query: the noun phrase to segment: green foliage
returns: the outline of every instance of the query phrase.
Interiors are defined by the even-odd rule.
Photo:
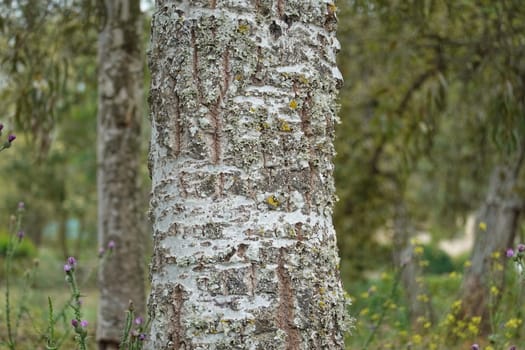
[[[431,274],[443,274],[452,272],[456,270],[454,263],[450,256],[445,252],[437,247],[433,245],[425,245],[424,247],[422,259],[428,263],[424,269],[425,272]]]
[[[13,257],[14,259],[25,258],[30,258],[35,257],[37,253],[36,248],[32,242],[27,239],[23,239],[20,243],[15,251],[14,250]],[[11,238],[12,239],[19,239],[15,237],[10,237],[9,233],[0,230],[0,255],[3,259],[6,257]]]
[[[525,39],[525,9],[519,0],[509,0],[493,2],[436,0],[415,2],[366,0],[362,1],[344,1],[339,4],[341,20],[338,33],[342,48],[338,62],[347,81],[341,93],[341,123],[336,140],[337,155],[335,176],[340,200],[335,210],[335,222],[339,237],[342,254],[352,259],[351,264],[357,267],[365,256],[375,256],[373,238],[379,232],[391,229],[396,203],[405,201],[412,226],[436,233],[435,240],[451,237],[464,225],[466,216],[476,210],[484,194],[490,172],[496,164],[512,161],[525,145],[525,66],[520,63],[525,53],[522,43]]]

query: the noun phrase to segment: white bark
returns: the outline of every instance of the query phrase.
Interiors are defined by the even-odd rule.
[[[106,0],[100,4],[103,6],[103,28],[99,35],[99,97],[97,150],[98,154],[98,239],[101,246],[106,247],[109,241],[114,241],[117,246],[109,258],[103,260],[99,272],[100,299],[97,324],[97,341],[100,349],[117,349],[122,332],[128,303],[133,300],[137,313],[145,312],[144,259],[144,210],[140,206],[139,167],[140,155],[140,129],[142,113],[143,55],[141,47],[142,38],[140,4],[139,0]]]
[[[334,200],[333,167],[333,139],[337,107],[335,101],[337,90],[342,81],[334,59],[338,44],[335,35],[335,5],[319,0],[266,0],[158,1],[153,20],[149,60],[152,76],[150,101],[152,125],[150,160],[152,183],[151,215],[154,229],[154,254],[151,266],[152,290],[149,301],[151,332],[147,349],[342,349],[344,325],[347,319],[343,291],[339,276],[335,234],[331,218]]]

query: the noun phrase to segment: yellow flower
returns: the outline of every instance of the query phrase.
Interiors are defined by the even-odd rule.
[[[505,328],[517,329],[521,324],[522,322],[522,320],[517,318],[510,318],[505,324]]]
[[[419,294],[421,295],[417,295],[417,300],[424,302],[428,302],[429,301],[429,297],[425,294]]]
[[[490,290],[491,294],[495,295],[496,297],[499,293],[499,289],[495,286],[491,286]]]
[[[477,325],[470,323],[469,322],[468,329],[473,335],[477,335],[479,331],[478,327],[477,326]]]
[[[414,254],[418,255],[422,255],[424,251],[424,248],[423,247],[418,245],[419,246],[415,246],[413,252],[414,250]]]
[[[499,251],[496,251],[492,253],[491,256],[494,259],[499,259],[501,255]]]
[[[298,104],[296,100],[292,99],[289,103],[289,105],[290,109],[295,110],[298,106]]]
[[[480,230],[485,231],[486,231],[487,227],[487,224],[484,222],[480,222],[479,225]]]
[[[414,334],[412,337],[412,342],[416,345],[421,344],[422,340],[422,339],[421,335],[417,334]]]
[[[369,309],[367,308],[365,308],[361,310],[359,314],[360,316],[364,316],[368,314],[369,313]]]
[[[467,268],[472,266],[472,264],[470,260],[467,260],[466,262],[465,260],[464,267]]]

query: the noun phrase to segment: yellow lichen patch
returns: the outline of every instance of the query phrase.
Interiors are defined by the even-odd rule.
[[[271,209],[275,209],[279,207],[281,203],[275,195],[270,195],[272,196],[267,197],[266,201],[268,205]]]
[[[260,130],[266,130],[270,128],[270,124],[267,122],[261,122],[259,125]]]
[[[485,231],[487,230],[487,224],[484,222],[480,222],[479,225],[480,230]]]
[[[305,85],[307,85],[309,82],[308,77],[307,79],[304,75],[300,75],[299,78],[299,82]]]
[[[298,105],[297,101],[294,99],[292,99],[289,103],[289,105],[290,109],[294,110],[297,109]]]
[[[249,33],[250,29],[250,25],[243,23],[244,24],[239,24],[238,28],[237,26],[237,31],[242,34],[246,34]]]
[[[287,121],[282,119],[279,119],[280,125],[279,127],[280,131],[287,132],[291,132],[291,128]]]
[[[236,74],[234,78],[237,82],[238,81],[242,80],[243,76],[242,74]]]
[[[257,112],[256,111],[255,107],[251,106],[249,110],[249,112],[253,114],[253,113]]]

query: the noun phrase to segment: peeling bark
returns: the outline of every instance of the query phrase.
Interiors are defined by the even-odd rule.
[[[331,217],[334,200],[333,167],[333,141],[337,107],[335,100],[342,79],[334,61],[338,45],[333,26],[325,29],[326,16],[335,16],[323,1],[258,0],[214,1],[195,0],[191,1],[158,1],[153,21],[149,63],[152,75],[150,99],[152,130],[150,161],[152,184],[151,212],[155,247],[151,267],[152,290],[148,301],[152,327],[146,349],[259,349],[270,350],[343,349],[343,332],[348,320],[344,295],[339,276],[335,234]]]
[[[144,211],[140,206],[139,168],[140,152],[140,130],[142,110],[143,59],[141,44],[141,16],[139,0],[106,0],[101,3],[105,16],[104,26],[99,34],[99,96],[97,152],[98,156],[98,239],[101,246],[106,247],[110,239],[116,243],[116,248],[110,256],[102,261],[99,272],[100,301],[98,312],[97,329],[97,341],[100,349],[117,349],[120,339],[129,302],[133,301],[137,314],[144,314],[145,308],[144,265]]]

